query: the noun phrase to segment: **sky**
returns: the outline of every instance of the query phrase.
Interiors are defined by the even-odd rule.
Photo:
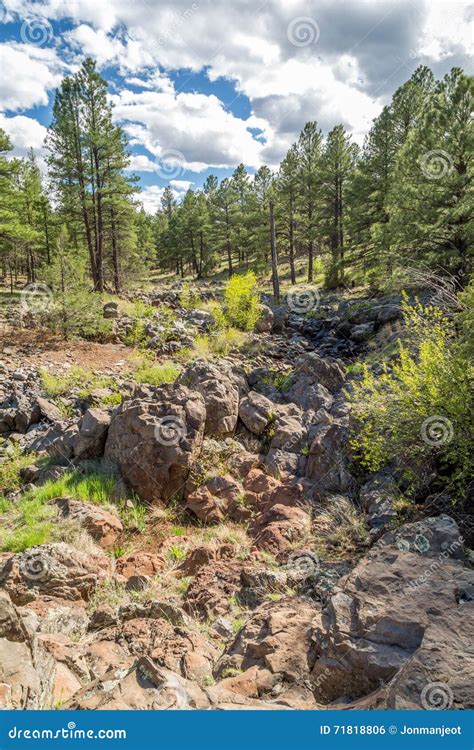
[[[316,120],[324,134],[341,122],[360,145],[373,120],[398,87],[422,64],[430,66],[438,78],[457,65],[472,73],[474,2],[459,0],[173,0],[0,0],[0,125],[9,135],[16,155],[24,155],[31,146],[44,167],[43,143],[51,117],[55,90],[64,76],[75,72],[86,55],[94,58],[103,77],[108,81],[115,119],[127,133],[132,153],[130,169],[140,178],[142,204],[149,213],[157,210],[164,187],[170,183],[178,199],[190,187],[199,188],[209,174],[228,176],[241,161],[252,174],[263,163],[275,169],[308,120]]]

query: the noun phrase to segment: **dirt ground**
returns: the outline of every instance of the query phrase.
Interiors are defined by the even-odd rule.
[[[24,328],[16,329],[4,325],[0,331],[0,359],[22,366],[31,367],[40,367],[54,372],[54,368],[77,367],[96,372],[107,373],[113,373],[126,369],[128,361],[134,351],[131,347],[120,344],[108,343],[104,344],[80,340],[66,341],[59,336],[42,331]]]

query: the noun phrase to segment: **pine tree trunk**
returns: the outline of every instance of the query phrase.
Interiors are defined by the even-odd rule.
[[[278,270],[278,264],[276,240],[276,236],[274,216],[274,208],[273,201],[270,199],[269,206],[270,229],[271,249],[272,273],[273,296],[274,295],[275,302],[280,303],[280,292]]]

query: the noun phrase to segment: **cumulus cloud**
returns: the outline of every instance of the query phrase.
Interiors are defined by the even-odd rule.
[[[261,145],[247,128],[255,126],[252,119],[250,124],[225,110],[223,104],[216,96],[191,93],[162,93],[146,91],[137,93],[126,90],[112,97],[115,118],[122,123],[132,142],[143,146],[156,157],[165,157],[168,151],[179,152],[182,156],[182,166],[193,171],[203,171],[210,165],[216,167],[229,167],[243,161],[249,166],[259,166]]]
[[[38,166],[45,175],[46,167],[44,141],[48,130],[33,118],[20,115],[11,117],[8,117],[0,113],[0,126],[8,135],[12,146],[12,150],[8,156],[25,158],[32,148],[37,158]]]
[[[77,61],[86,54],[92,55],[104,69],[115,65],[125,80],[125,91],[116,80],[116,114],[133,143],[157,159],[169,148],[183,153],[183,167],[198,172],[212,167],[233,167],[241,161],[252,168],[264,162],[276,165],[308,119],[316,119],[324,132],[342,122],[360,144],[371,123],[396,88],[411,75],[419,64],[433,65],[438,76],[454,64],[469,67],[469,55],[472,50],[472,7],[469,0],[332,0],[270,0],[260,5],[248,0],[231,3],[226,0],[160,0],[160,4],[122,0],[45,0],[34,6],[34,12],[53,21],[68,19],[74,27],[59,39],[57,28],[54,43]],[[48,91],[57,84],[57,70],[46,57],[57,55],[54,49],[41,50],[36,56],[9,44],[7,64],[14,74],[0,84],[0,100],[14,111],[45,103]],[[215,95],[175,91],[169,74],[186,68],[195,73],[204,70],[211,81],[232,80],[237,92],[248,99],[252,113],[247,119],[234,116]],[[31,0],[3,0],[10,15],[29,16],[33,10]],[[155,165],[147,156],[136,156],[131,168],[150,173]]]
[[[9,111],[22,111],[38,105],[44,105],[48,103],[48,92],[60,83],[64,66],[53,49],[43,49],[30,44],[6,43],[0,45],[0,69],[4,72],[0,79],[0,110]]]

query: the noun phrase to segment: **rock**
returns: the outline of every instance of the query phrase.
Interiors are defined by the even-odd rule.
[[[262,681],[261,690],[269,693],[279,684],[279,700],[283,702],[284,691],[290,687],[298,686],[305,698],[313,698],[306,685],[311,682],[311,673],[316,661],[318,653],[312,638],[314,623],[320,621],[320,607],[306,599],[293,597],[276,603],[267,603],[258,608],[244,625],[217,664],[214,672],[217,677],[221,677],[231,670],[245,672],[256,667],[266,671],[274,677],[268,681],[268,673]]]
[[[232,517],[239,506],[239,502],[244,494],[242,485],[232,478],[230,475],[214,477],[207,481],[194,492],[189,495],[186,500],[186,507],[192,511],[198,518],[206,523],[217,523],[224,520],[227,517]]]
[[[442,560],[448,558],[465,561],[466,557],[463,540],[456,523],[452,517],[443,514],[436,517],[427,518],[413,523],[404,524],[401,528],[392,530],[383,535],[377,543],[376,548],[394,544],[399,550],[415,552],[423,556]]]
[[[179,567],[179,572],[184,576],[194,576],[203,568],[209,564],[221,560],[229,560],[235,557],[235,547],[231,544],[224,544],[217,547],[203,546],[199,546],[190,551],[183,563]]]
[[[272,331],[274,315],[272,309],[266,305],[261,305],[260,310],[260,315],[255,325],[256,331],[260,333],[270,332]]]
[[[277,412],[277,416],[273,430],[273,434],[270,445],[272,449],[280,449],[289,452],[299,454],[306,442],[307,436],[307,430],[302,421],[302,415],[292,416]]]
[[[242,399],[239,406],[239,417],[247,428],[256,435],[261,435],[270,423],[272,416],[275,412],[275,404],[264,396],[254,391],[250,391],[247,396]]]
[[[56,424],[35,443],[30,449],[38,453],[46,452],[53,458],[63,461],[68,461],[73,457],[75,440],[79,430],[76,424],[67,426],[63,424]]]
[[[133,603],[125,605],[119,608],[118,613],[119,620],[123,623],[131,620],[140,619],[163,619],[173,625],[183,626],[186,622],[186,616],[181,607],[169,602],[152,600],[143,604]]]
[[[342,386],[345,380],[345,374],[342,364],[337,359],[331,358],[322,358],[315,352],[310,352],[299,357],[296,363],[296,367],[299,374],[308,376],[313,383],[319,383],[325,387],[331,393],[338,391]]]
[[[26,709],[33,710],[52,708],[52,694],[55,669],[55,663],[52,657],[39,648],[35,649],[33,653],[30,643],[24,642],[12,642],[6,639],[0,638],[0,708],[14,710]]]
[[[40,646],[32,644],[19,612],[10,600],[6,592],[0,591],[0,709],[33,709],[48,708],[51,701],[51,685],[54,672],[54,663]]]
[[[137,552],[119,558],[116,563],[116,573],[127,578],[134,576],[144,576],[152,578],[160,573],[166,566],[166,561],[164,557],[155,553]]]
[[[118,317],[118,303],[112,301],[107,303],[103,307],[103,317],[106,319],[113,319]]]
[[[240,585],[240,579],[241,565],[237,563],[220,561],[221,562],[212,563],[200,569],[188,588],[184,600],[184,607],[187,613],[193,617],[202,620],[213,620],[229,611],[231,604],[231,597],[234,596]]]
[[[369,693],[394,676],[416,653],[422,645],[426,631],[433,625],[441,626],[448,613],[464,609],[460,592],[469,588],[474,582],[474,574],[458,560],[440,556],[429,562],[430,558],[416,551],[404,551],[395,544],[384,543],[380,540],[365,559],[361,561],[347,577],[342,578],[327,603],[321,627],[315,628],[314,637],[322,652],[313,671],[314,676],[321,679],[315,692],[316,699],[326,703],[343,698],[354,699]],[[433,549],[440,545],[447,525],[444,520],[439,531],[436,524],[429,523],[432,534]],[[414,528],[408,528],[407,535],[416,534]],[[398,532],[403,536],[403,526]],[[443,636],[438,643],[445,643]],[[443,682],[443,674],[437,677]]]
[[[301,508],[288,506],[277,503],[272,505],[255,519],[248,530],[253,537],[258,548],[276,554],[290,548],[305,538],[310,530],[310,516]]]
[[[310,447],[306,471],[306,478],[315,482],[319,492],[327,492],[344,493],[350,491],[354,485],[354,480],[348,469],[349,437],[349,430],[345,420],[336,420],[328,425],[322,424],[317,426],[313,440]]]
[[[158,667],[149,657],[140,657],[131,668],[112,668],[101,677],[80,690],[74,695],[70,702],[63,707],[72,710],[165,710],[199,708],[203,709],[209,707],[209,701],[203,690],[193,683],[168,670]]]
[[[474,609],[474,602],[447,611],[439,620],[432,623],[425,632],[421,645],[412,657],[406,662],[387,687],[384,705],[387,709],[406,710],[458,709],[469,710],[474,709],[474,688],[472,678],[474,671],[474,656],[472,652]]]
[[[296,381],[291,387],[288,392],[287,397],[299,406],[306,411],[318,412],[322,408],[330,410],[334,401],[328,390],[322,384],[310,382],[306,376],[302,377],[298,377]]]
[[[97,408],[89,408],[84,414],[79,423],[79,432],[74,436],[73,443],[73,450],[75,457],[82,459],[99,457],[103,454],[108,430],[111,420],[110,415],[104,410]]]
[[[179,382],[198,392],[203,396],[206,408],[206,417],[205,434],[225,436],[233,434],[237,423],[239,400],[239,388],[237,383],[217,366],[206,362],[196,362],[189,366],[180,377]]]
[[[26,638],[26,631],[18,612],[6,592],[0,590],[0,638],[15,642],[23,642]]]
[[[224,617],[220,616],[213,622],[212,627],[215,632],[223,638],[226,639],[233,635],[232,623]]]
[[[74,601],[80,600],[88,601],[99,581],[107,575],[110,564],[105,556],[86,554],[64,543],[53,543],[30,548],[23,552],[8,556],[0,561],[0,584],[10,596],[15,604],[22,605],[44,596]]]
[[[199,331],[206,332],[212,328],[215,324],[215,320],[212,314],[204,310],[195,309],[184,312],[186,320],[189,324],[197,327]]]
[[[96,505],[75,500],[68,498],[59,498],[54,501],[59,508],[63,516],[70,518],[79,522],[88,532],[92,537],[103,549],[112,550],[116,543],[118,538],[123,532],[123,525],[118,515]]]
[[[366,323],[363,323],[352,327],[350,333],[350,338],[354,341],[358,343],[364,342],[366,340],[373,334],[375,326],[374,322],[370,322]]]
[[[299,455],[295,453],[271,447],[268,452],[265,458],[264,465],[266,469],[272,476],[280,479],[284,479],[298,474],[298,469],[300,465]]]
[[[46,399],[41,397],[36,397],[36,403],[39,409],[41,416],[51,422],[54,423],[63,421],[63,417],[60,411],[53,403]]]
[[[277,333],[281,333],[285,327],[288,317],[288,311],[286,306],[282,305],[273,309],[273,331]]]
[[[167,385],[157,388],[139,389],[131,401],[125,401],[114,413],[109,430],[104,454],[106,458],[117,463],[124,479],[143,499],[152,502],[167,500],[176,495],[182,496],[189,469],[199,453],[202,445],[206,414],[203,397],[197,391],[191,391],[184,386]]]
[[[400,494],[393,478],[390,474],[380,472],[370,478],[360,490],[360,502],[362,506],[367,514],[367,522],[370,528],[377,530],[383,529],[398,517],[393,504]]]

